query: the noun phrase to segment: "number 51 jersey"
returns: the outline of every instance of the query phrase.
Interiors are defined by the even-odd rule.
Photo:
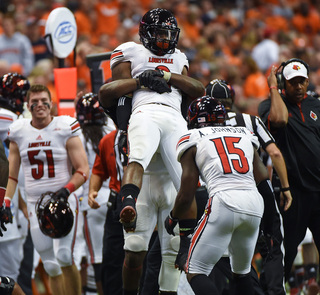
[[[197,146],[196,158],[195,158],[202,180],[206,183],[209,194],[209,196],[213,196],[217,191],[244,189],[256,189],[256,186],[253,175],[253,167],[254,147],[259,148],[259,143],[257,137],[252,134],[249,130],[244,127],[238,127],[221,126],[217,127],[205,127],[198,129],[191,129],[188,134],[181,137],[177,146],[178,162],[186,150],[193,146]]]
[[[17,143],[19,149],[23,171],[25,176],[25,190],[28,202],[35,202],[41,194],[50,191],[56,191],[65,185],[70,179],[72,172],[72,166],[67,154],[66,145],[67,140],[71,137],[80,135],[80,125],[76,119],[68,116],[54,117],[50,124],[44,128],[40,129],[34,128],[31,124],[31,119],[19,119],[10,125],[8,139]]]

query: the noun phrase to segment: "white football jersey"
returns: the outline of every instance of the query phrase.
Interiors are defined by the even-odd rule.
[[[19,148],[22,166],[25,177],[25,190],[28,202],[35,202],[41,194],[50,191],[56,191],[66,185],[71,177],[72,173],[72,166],[67,154],[66,143],[69,138],[80,135],[80,125],[76,119],[68,116],[55,116],[49,125],[42,129],[36,129],[31,124],[31,119],[21,119],[16,121],[10,126],[8,138],[12,141],[16,142]]]
[[[177,145],[178,161],[187,149],[193,146],[197,146],[196,159],[196,163],[199,169],[201,178],[206,183],[209,195],[212,196],[219,191],[241,189],[256,189],[256,186],[253,175],[253,166],[254,148],[259,148],[259,143],[257,137],[251,132],[244,127],[231,127],[225,126],[221,127],[207,127],[189,130],[189,133],[181,137]]]
[[[141,73],[147,70],[161,69],[161,70],[173,73],[181,74],[185,66],[188,70],[189,64],[186,55],[176,48],[174,54],[167,54],[163,56],[157,56],[140,44],[133,42],[126,42],[117,47],[112,54],[110,63],[111,69],[120,62],[131,62],[131,74],[133,78],[137,78]],[[132,110],[143,104],[160,103],[168,105],[180,111],[180,107],[182,98],[180,90],[172,86],[171,87],[172,92],[160,94],[147,88],[142,88],[133,92]]]
[[[11,111],[4,108],[0,108],[0,140],[3,141],[7,138],[9,129],[9,127],[18,117],[16,114]]]

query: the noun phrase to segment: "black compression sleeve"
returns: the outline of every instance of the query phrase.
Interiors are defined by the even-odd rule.
[[[120,130],[127,131],[128,122],[131,114],[132,106],[132,99],[126,96],[124,96],[119,98],[116,113],[118,125],[118,127]]]

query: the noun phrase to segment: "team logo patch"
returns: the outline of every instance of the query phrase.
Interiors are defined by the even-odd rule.
[[[310,111],[310,117],[315,121],[318,119],[317,115],[312,111]]]
[[[294,64],[293,66],[293,70],[297,70],[297,72],[300,68],[298,65]]]

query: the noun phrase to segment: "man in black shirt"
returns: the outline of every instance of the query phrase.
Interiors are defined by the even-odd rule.
[[[297,59],[292,59],[285,62],[279,67],[278,71],[273,67],[268,78],[268,82],[270,89],[270,99],[263,101],[259,107],[259,115],[266,124],[274,137],[284,157],[287,166],[289,182],[293,200],[290,210],[282,213],[284,224],[285,270],[285,277],[287,281],[296,255],[298,246],[304,238],[307,228],[311,230],[318,252],[320,248],[320,120],[318,120],[320,115],[320,100],[306,94],[309,83],[308,75],[309,71],[308,65],[304,61]],[[317,274],[317,265],[310,265],[306,268],[307,278],[315,281]]]
[[[233,126],[242,126],[247,128],[257,136],[262,148],[271,158],[273,165],[279,176],[282,188],[289,186],[286,165],[281,152],[275,143],[274,139],[259,117],[243,113],[234,112],[233,107],[235,93],[231,85],[229,85],[226,81],[215,79],[210,82],[206,87],[206,94],[214,97],[220,100],[227,110],[227,116],[226,125]],[[281,230],[282,230],[282,224],[279,211],[278,209],[273,222],[273,242],[272,253],[267,253],[263,247],[263,243],[258,243],[258,249],[263,259],[262,269],[260,279],[261,285],[266,294],[283,295],[285,294],[284,283],[282,242],[283,238]],[[288,190],[281,194],[281,200],[278,205],[285,211],[289,209],[292,201],[291,192]],[[266,218],[264,217],[262,222],[266,222]]]

